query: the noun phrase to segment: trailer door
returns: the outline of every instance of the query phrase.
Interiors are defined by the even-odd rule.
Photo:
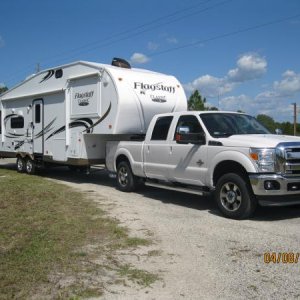
[[[41,99],[37,99],[33,101],[32,110],[32,115],[33,119],[32,121],[33,127],[32,125],[33,132],[33,136],[32,134],[33,140],[33,153],[36,154],[43,154],[44,142],[44,113],[43,100]]]

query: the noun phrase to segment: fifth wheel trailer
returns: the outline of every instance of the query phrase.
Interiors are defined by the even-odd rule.
[[[87,166],[105,162],[105,147],[107,141],[120,140],[128,140],[146,133],[147,128],[153,116],[158,113],[184,111],[187,107],[187,100],[182,86],[175,77],[142,69],[134,69],[124,60],[115,58],[110,65],[81,61],[45,70],[28,78],[15,87],[0,96],[0,158],[17,157],[17,171],[35,172],[35,167],[50,163],[77,166]]]

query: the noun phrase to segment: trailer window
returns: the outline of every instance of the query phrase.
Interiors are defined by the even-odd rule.
[[[35,107],[35,123],[40,123],[41,121],[41,106],[40,104],[36,104]]]
[[[57,79],[62,77],[63,75],[63,70],[61,69],[59,69],[55,71],[55,78]]]
[[[16,117],[11,118],[11,128],[13,129],[17,129],[24,128],[24,117],[20,116]]]
[[[168,133],[173,117],[171,116],[165,116],[167,117],[162,117],[157,119],[156,123],[153,130],[151,140],[166,140],[168,135]]]

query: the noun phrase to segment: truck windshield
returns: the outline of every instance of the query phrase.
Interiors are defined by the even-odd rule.
[[[232,135],[249,134],[269,134],[271,133],[254,118],[248,115],[229,113],[205,113],[200,115],[200,117],[212,137],[228,137]]]

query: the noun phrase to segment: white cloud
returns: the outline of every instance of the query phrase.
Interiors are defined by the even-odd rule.
[[[245,82],[260,78],[267,72],[267,62],[265,58],[255,53],[241,55],[236,63],[236,68],[231,69],[222,77],[217,77],[207,74],[199,77],[184,85],[185,91],[189,94],[198,88],[202,96],[209,98],[210,102],[220,102],[214,105],[223,110],[235,111],[240,110],[252,115],[265,114],[269,115],[277,121],[292,121],[292,109],[291,102],[299,101],[300,91],[300,74],[292,70],[287,70],[282,74],[281,79],[261,86],[261,90],[257,92],[257,96],[251,96],[244,94],[232,96],[227,94],[233,93],[236,88],[241,86]]]
[[[282,74],[283,79],[280,81],[275,81],[273,86],[274,90],[275,91],[281,96],[293,96],[298,93],[300,92],[300,73],[298,74],[291,70],[288,70]]]
[[[296,97],[296,95],[300,93],[300,74],[295,72],[292,70],[286,70],[282,75],[282,80],[273,82],[273,88],[260,93],[255,97],[254,101],[257,105],[257,109],[258,113],[266,114],[272,116],[275,120],[284,121],[292,121],[293,110],[291,97]]]
[[[296,94],[300,93],[300,74],[298,74],[291,70],[288,70],[282,74],[283,79],[280,81],[275,81],[273,84],[273,88],[270,89],[260,93],[255,97],[255,100],[259,102],[268,101],[275,99],[276,101],[284,99],[288,97],[292,97],[296,96]]]
[[[273,97],[272,93],[265,92],[267,93],[262,93],[253,98],[243,94],[238,96],[231,96],[220,99],[220,109],[224,110],[233,111],[241,110],[251,115],[256,116],[259,114],[265,114],[270,116],[276,121],[291,121],[292,113],[292,107],[289,102],[286,101],[286,99]]]
[[[267,68],[267,63],[266,59],[262,57],[255,53],[242,55],[237,61],[237,68],[229,70],[225,76],[220,78],[215,77],[208,74],[197,78],[191,82],[184,85],[187,92],[191,92],[196,89],[200,90],[201,94],[202,94],[206,97],[216,97],[220,95],[223,95],[231,91],[243,82],[259,78],[266,72]]]
[[[169,37],[168,39],[167,37],[167,42],[171,44],[178,44],[178,39],[174,37]]]
[[[226,79],[222,78],[218,78],[207,74],[196,79],[192,82],[185,85],[186,90],[190,92],[195,90],[198,89],[203,96],[208,97],[216,97],[221,94],[221,95],[229,92],[233,89],[235,84],[226,81]]]
[[[271,103],[269,102],[275,99],[279,99],[280,97],[280,96],[277,92],[273,91],[271,91],[267,90],[267,91],[262,92],[256,95],[255,100],[258,103]]]
[[[3,38],[2,37],[1,35],[0,37],[0,48],[4,47],[5,46],[5,42]]]
[[[152,41],[148,42],[147,48],[152,51],[154,51],[158,49],[159,48],[159,44],[158,44],[154,42],[150,42]]]
[[[259,78],[263,76],[266,72],[267,68],[267,63],[266,59],[262,57],[255,53],[251,53],[253,54],[245,54],[240,57],[237,62],[237,68],[229,70],[228,74],[227,75],[229,81],[234,82],[242,82]]]
[[[141,53],[134,53],[131,57],[130,59],[131,63],[136,64],[144,64],[151,60],[145,55]]]
[[[222,110],[233,111],[241,110],[243,111],[247,111],[248,109],[249,104],[253,101],[252,100],[250,97],[243,94],[242,95],[236,96],[231,96],[223,98],[220,101],[220,107]]]

